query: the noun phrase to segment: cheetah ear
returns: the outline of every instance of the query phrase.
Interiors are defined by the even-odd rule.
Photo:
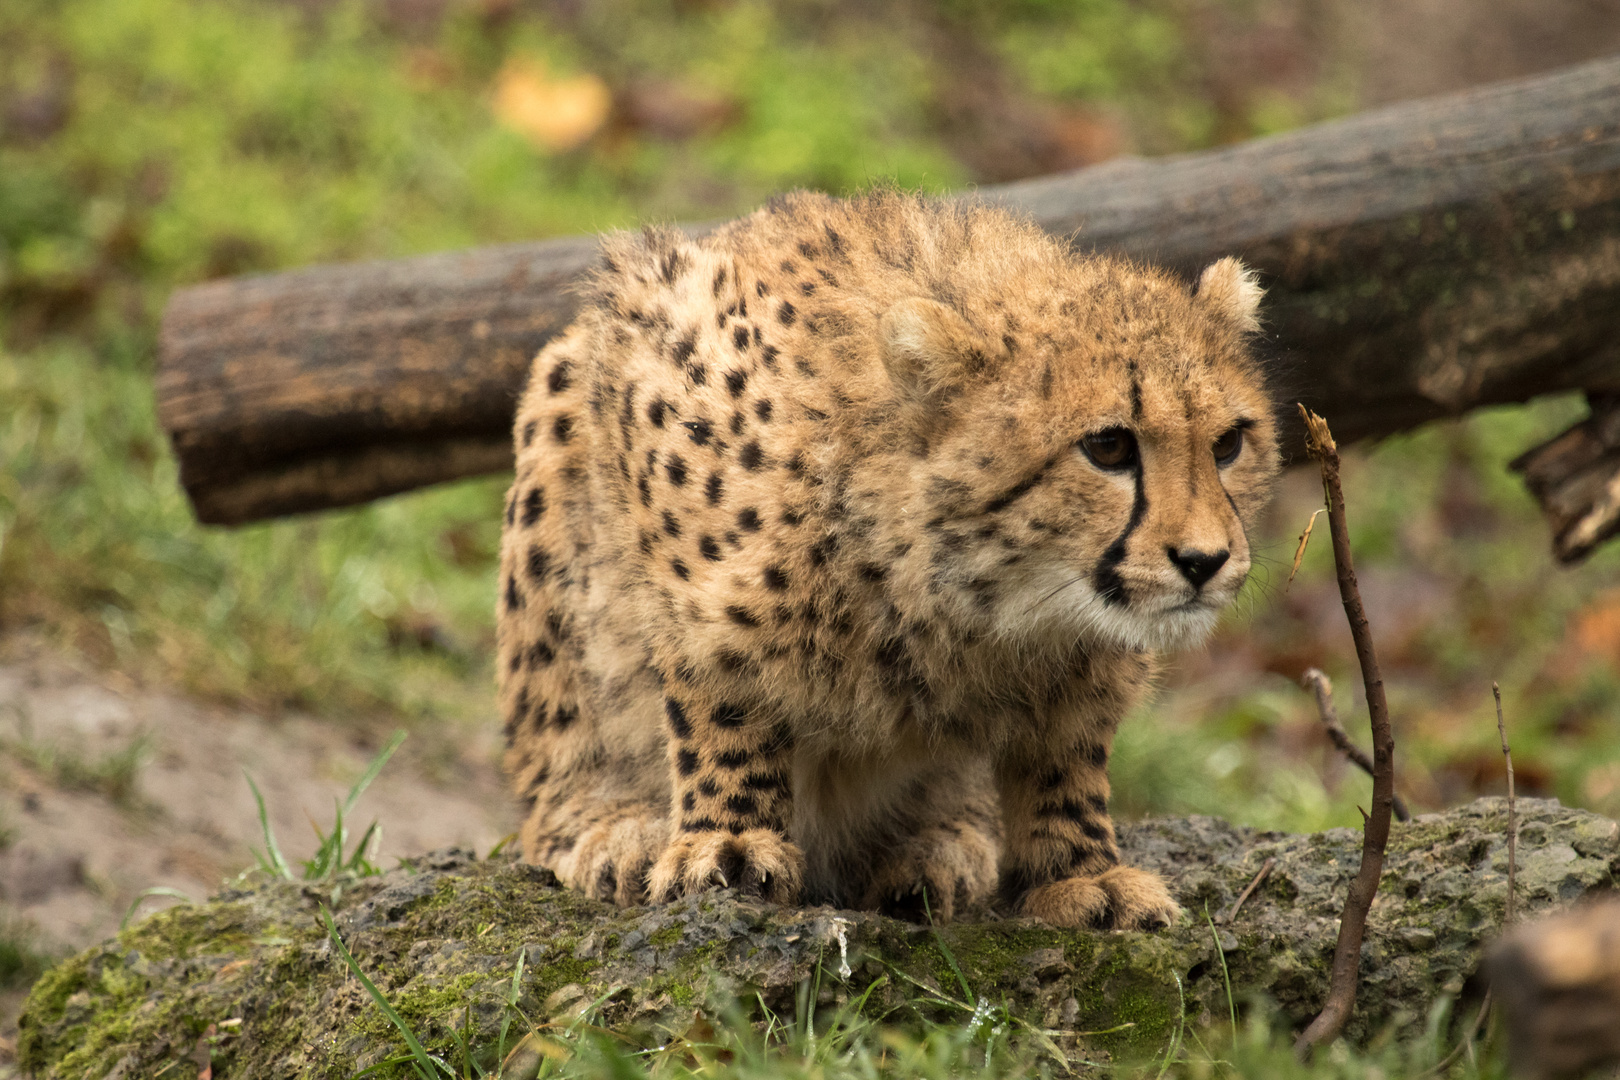
[[[1260,328],[1258,309],[1263,293],[1256,272],[1248,268],[1237,258],[1229,256],[1216,261],[1204,269],[1194,290],[1195,300],[1233,322],[1244,332],[1257,332]]]
[[[978,336],[969,324],[951,308],[931,299],[913,297],[899,301],[884,314],[879,325],[883,365],[902,396],[920,402],[939,399],[985,365],[985,353],[978,345]]]

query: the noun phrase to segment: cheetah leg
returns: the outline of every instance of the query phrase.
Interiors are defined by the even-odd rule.
[[[1006,843],[1002,874],[1002,893],[1022,913],[1060,926],[1126,929],[1153,929],[1173,924],[1181,912],[1160,878],[1152,873],[1122,865],[1107,807],[1110,790],[1106,770],[1110,734],[1093,732],[1081,737],[1042,770],[1030,768],[1028,762],[1010,758],[998,765],[997,778],[1002,798]]]
[[[981,821],[966,817],[926,828],[903,842],[874,874],[858,906],[912,922],[948,923],[960,912],[982,903],[993,892],[996,880],[997,844],[996,832]]]
[[[806,865],[801,850],[785,837],[792,804],[790,772],[792,741],[785,728],[775,727],[749,715],[748,710],[671,679],[666,682],[665,712],[670,735],[669,755],[677,825],[668,846],[651,871],[648,893],[656,902],[726,886],[782,904],[796,903],[801,893]]]

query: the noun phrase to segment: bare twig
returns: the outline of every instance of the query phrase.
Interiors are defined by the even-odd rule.
[[[1299,539],[1298,544],[1284,591],[1287,591],[1298,572],[1312,532],[1316,518],[1324,512],[1321,507],[1313,512]]]
[[[1331,742],[1344,756],[1369,776],[1373,775],[1373,763],[1366,753],[1354,744],[1339,722],[1331,695],[1332,691],[1330,679],[1316,667],[1305,670],[1301,678],[1302,686],[1313,690],[1319,714]],[[1393,798],[1393,812],[1396,819],[1404,823],[1410,821],[1410,812],[1403,799],[1396,793]]]
[[[1508,889],[1504,921],[1504,928],[1513,922],[1515,913],[1516,845],[1517,830],[1513,766],[1508,742],[1506,738],[1499,684],[1493,681],[1492,688],[1496,707],[1497,721],[1506,768],[1508,812]]]
[[[1320,463],[1339,587],[1363,676],[1371,723],[1373,750],[1373,809],[1366,822],[1360,867],[1349,888],[1332,965],[1329,992],[1322,1010],[1295,1042],[1296,1054],[1305,1058],[1314,1046],[1333,1040],[1344,1029],[1353,1008],[1358,978],[1359,957],[1368,913],[1377,890],[1389,834],[1393,803],[1393,737],[1381,674],[1353,566],[1335,442],[1325,419],[1299,406],[1306,427],[1308,452]]]
[[[1275,867],[1277,861],[1273,858],[1267,858],[1255,876],[1249,884],[1237,898],[1227,913],[1220,917],[1220,921],[1224,924],[1229,924],[1233,922],[1242,906],[1269,875]]]

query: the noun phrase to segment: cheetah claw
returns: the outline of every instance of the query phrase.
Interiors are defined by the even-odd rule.
[[[804,875],[804,856],[798,847],[770,829],[751,829],[735,836],[727,830],[680,835],[672,840],[649,874],[649,895],[657,902],[665,902],[717,888],[736,887],[743,895],[756,896],[778,904],[797,903]]]

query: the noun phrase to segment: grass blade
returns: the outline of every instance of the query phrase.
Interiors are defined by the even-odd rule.
[[[120,931],[126,929],[143,900],[152,896],[165,896],[179,899],[188,904],[197,903],[188,894],[175,888],[164,886],[153,886],[144,890],[135,897],[120,923]]]
[[[284,879],[295,880],[294,875],[286,862],[276,841],[272,827],[268,820],[265,802],[251,775],[244,769],[244,773],[257,805],[257,811],[266,847],[269,869]]]
[[[370,763],[365,773],[359,778],[351,789],[343,806],[344,812],[351,811],[359,798],[376,778],[391,757],[407,737],[407,732],[402,729],[395,732],[388,743]]]
[[[441,1060],[424,1049],[409,1025],[396,1011],[381,992],[362,970],[343,942],[328,907],[322,904],[321,915],[335,949],[352,974],[357,978],[384,1016],[399,1030],[411,1052],[416,1071],[429,1077],[440,1075],[440,1070],[454,1080],[454,1073]]]

